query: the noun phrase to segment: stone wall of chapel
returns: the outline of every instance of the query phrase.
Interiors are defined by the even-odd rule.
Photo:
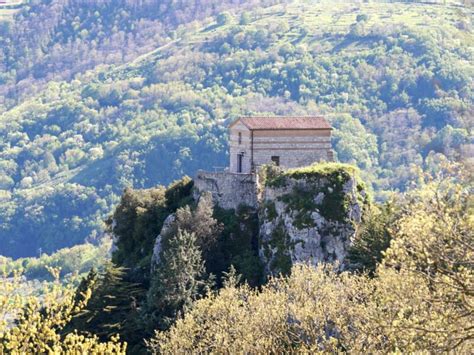
[[[253,155],[252,152],[252,135],[250,130],[246,126],[239,122],[230,128],[229,137],[229,171],[232,173],[238,173],[238,155],[243,155],[242,166],[242,173],[250,173],[252,170],[252,156],[255,169],[262,165],[272,163],[272,156],[278,156],[280,160],[280,165],[284,168],[293,168],[305,166],[321,161],[333,161],[333,154],[331,144],[331,131],[326,129],[322,130],[257,130],[253,131]],[[241,137],[239,142],[239,132]]]
[[[197,199],[204,192],[210,192],[214,202],[222,208],[227,209],[236,209],[241,205],[257,208],[258,204],[258,189],[257,178],[255,174],[237,174],[226,172],[207,172],[199,170],[194,180],[194,197]]]
[[[278,156],[281,168],[295,168],[307,166],[317,162],[326,161],[332,161],[333,159],[332,154],[326,150],[291,150],[291,151],[284,149],[280,150],[276,149],[264,150],[254,152],[254,163],[256,167],[272,163],[272,156]]]
[[[237,173],[238,169],[237,170],[238,155],[243,153],[242,170],[243,173],[251,173],[251,133],[247,127],[239,122],[232,127],[231,128],[229,134],[229,156],[230,162],[229,164],[230,172]],[[241,135],[241,140],[239,143],[239,132]]]
[[[258,166],[271,163],[272,156],[278,156],[280,161],[280,166],[284,168],[293,168],[306,166],[321,161],[333,161],[333,156],[331,144],[330,130],[281,130],[277,131],[255,131],[253,144],[254,150],[253,157],[255,166]]]

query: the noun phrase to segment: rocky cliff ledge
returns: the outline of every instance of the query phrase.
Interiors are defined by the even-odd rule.
[[[315,265],[322,262],[337,262],[343,269],[344,260],[353,241],[364,211],[369,203],[364,186],[358,177],[358,170],[350,165],[334,163],[320,163],[307,167],[283,171],[268,167],[261,169],[258,175],[253,176],[219,173],[201,173],[196,177],[194,189],[194,200],[197,201],[206,196],[222,209],[238,211],[242,206],[246,206],[259,221],[254,231],[246,231],[252,235],[251,239],[257,241],[254,245],[255,257],[259,256],[266,275],[272,275],[289,272],[293,263],[304,262]],[[172,214],[163,222],[163,229],[156,240],[152,261],[156,264],[161,248],[162,236],[166,233],[174,219]],[[239,230],[232,230],[231,235],[235,238],[241,234]],[[241,229],[240,223],[235,223],[235,228]]]
[[[304,168],[290,170],[283,172],[270,174],[265,179],[259,214],[260,227],[259,234],[259,254],[264,264],[267,274],[287,273],[295,262],[307,262],[315,265],[321,262],[338,262],[342,268],[344,260],[355,236],[356,231],[368,202],[367,195],[363,185],[360,181],[356,169],[348,165],[332,163],[323,163]]]

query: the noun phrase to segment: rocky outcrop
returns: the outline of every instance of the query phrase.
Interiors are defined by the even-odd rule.
[[[296,170],[276,176],[267,183],[264,190],[260,209],[259,254],[265,266],[266,274],[288,273],[294,263],[303,262],[315,265],[322,262],[339,263],[340,267],[344,267],[343,263],[354,238],[358,225],[361,221],[362,213],[368,202],[363,185],[359,182],[354,169],[341,165],[333,164],[331,169],[322,170],[317,168]]]
[[[176,219],[175,214],[171,214],[164,220],[163,225],[159,235],[156,237],[151,260],[151,270],[153,271],[156,265],[159,263],[162,246],[162,240],[164,236],[171,232],[172,227],[175,220]]]
[[[353,241],[364,210],[369,203],[363,185],[359,179],[357,169],[349,165],[334,163],[320,163],[309,167],[280,171],[270,168],[263,168],[258,175],[215,173],[199,173],[195,181],[194,200],[211,199],[215,205],[225,209],[237,211],[239,206],[245,205],[253,211],[258,211],[258,226],[252,226],[256,230],[252,234],[258,237],[258,253],[267,275],[271,275],[289,272],[293,264],[301,262],[316,265],[323,262],[338,263],[340,268],[344,268],[344,260]],[[165,221],[161,231],[155,242],[152,260],[152,270],[159,261],[163,239],[170,231],[176,218],[173,213]]]

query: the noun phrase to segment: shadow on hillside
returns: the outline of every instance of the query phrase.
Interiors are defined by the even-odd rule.
[[[71,178],[70,182],[101,189],[111,186],[113,191],[118,192],[129,184],[137,188],[147,188],[161,184],[168,184],[174,180],[179,179],[184,175],[194,176],[198,169],[211,170],[216,166],[224,166],[227,162],[225,150],[216,151],[206,140],[198,140],[194,137],[154,137],[144,144],[134,145],[129,143],[118,146],[114,152],[103,158],[87,163],[87,166]]]
[[[219,27],[220,27],[220,25],[216,23],[214,24],[212,24],[206,27],[202,30],[203,33],[212,31],[213,30]]]

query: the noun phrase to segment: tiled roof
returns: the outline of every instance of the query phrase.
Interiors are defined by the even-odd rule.
[[[287,117],[269,117],[256,116],[252,117],[242,117],[233,123],[240,121],[251,130],[271,130],[314,129],[331,129],[331,127],[324,117],[319,116],[295,117],[297,116]]]

